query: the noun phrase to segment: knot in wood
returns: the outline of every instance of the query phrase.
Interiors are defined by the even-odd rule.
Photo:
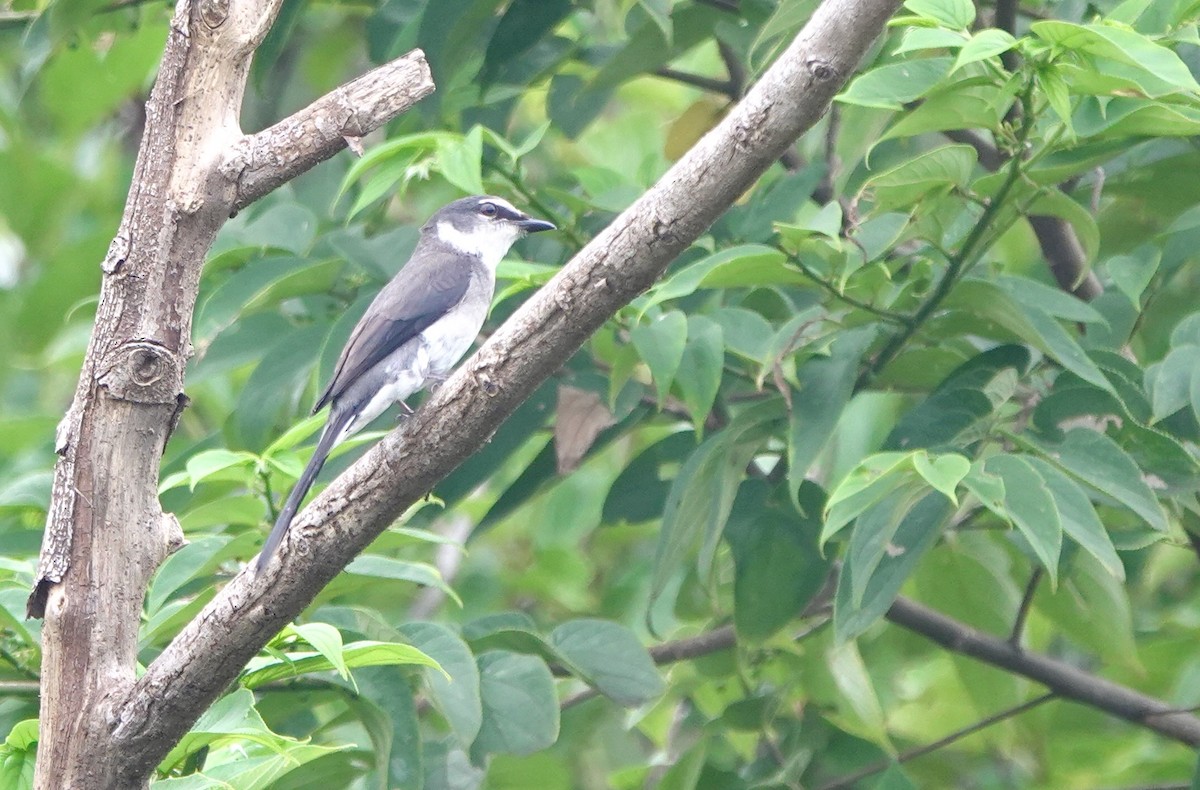
[[[201,19],[208,28],[213,29],[220,27],[225,22],[228,17],[230,4],[229,0],[202,0],[199,11]]]
[[[837,70],[830,61],[823,58],[810,58],[806,63],[807,67],[815,78],[820,81],[828,81],[834,78],[837,74]]]
[[[125,343],[108,357],[97,380],[116,398],[141,403],[175,404],[182,389],[182,364],[164,346],[150,341],[140,340]]]
[[[486,371],[477,371],[475,376],[478,384],[485,394],[491,397],[496,396],[500,390],[499,386]]]

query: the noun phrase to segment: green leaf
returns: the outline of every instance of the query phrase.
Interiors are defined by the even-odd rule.
[[[909,450],[919,448],[933,448],[952,444],[995,411],[998,405],[989,394],[997,384],[1009,377],[1022,376],[1029,366],[1030,354],[1023,346],[1003,345],[978,354],[957,367],[940,383],[929,396],[901,418],[888,436],[883,446],[887,450]]]
[[[850,603],[855,606],[861,606],[869,583],[879,565],[888,554],[896,550],[892,541],[904,519],[920,499],[927,494],[923,487],[908,485],[892,491],[866,508],[857,516],[844,557],[844,567],[849,571],[852,582],[850,588]]]
[[[313,648],[328,661],[343,679],[350,679],[349,669],[342,654],[343,644],[341,635],[337,628],[324,623],[315,622],[292,625],[284,629],[284,634],[290,633],[297,636]]]
[[[669,311],[647,323],[640,324],[632,329],[630,337],[639,354],[649,367],[656,388],[659,408],[663,405],[673,383],[683,357],[688,337],[688,319],[682,311]]]
[[[834,607],[834,624],[835,638],[840,642],[850,640],[862,633],[883,616],[893,603],[901,587],[911,574],[924,553],[934,544],[953,509],[948,500],[940,493],[930,492],[913,507],[899,522],[899,527],[891,539],[891,549],[881,558],[870,579],[862,586],[855,580],[853,569],[845,566],[839,575]],[[855,587],[864,590],[860,604],[853,603],[852,591]]]
[[[1168,528],[1165,514],[1153,493],[1144,480],[1136,464],[1120,446],[1106,435],[1084,428],[1076,428],[1067,432],[1063,441],[1057,444],[1042,444],[1050,459],[1066,471],[1137,514],[1156,530],[1165,532]]]
[[[202,748],[226,742],[241,742],[258,743],[281,751],[289,743],[298,743],[294,739],[274,733],[267,726],[255,707],[253,694],[249,689],[240,688],[222,697],[204,712],[192,728],[171,750],[160,764],[159,771],[167,772],[187,756]]]
[[[670,579],[681,567],[686,557],[703,538],[700,567],[706,570],[723,531],[748,463],[774,429],[782,415],[782,399],[773,399],[755,405],[737,414],[725,429],[706,440],[687,460],[674,479],[665,503],[651,584],[651,601],[655,600],[661,595]]]
[[[0,785],[11,790],[33,790],[36,755],[35,747],[38,739],[38,719],[26,719],[15,724],[9,732],[0,748]]]
[[[947,28],[959,30],[966,29],[970,27],[975,18],[975,10],[973,4],[967,0],[905,0],[904,7],[913,13],[936,22]]]
[[[906,27],[900,43],[894,51],[896,55],[903,54],[908,52],[932,49],[957,49],[963,47],[969,39],[962,32],[938,27],[914,27]]]
[[[1031,306],[1053,317],[1076,322],[1107,324],[1102,315],[1093,307],[1086,302],[1056,287],[1052,287],[1028,278],[1005,275],[1000,275],[994,281],[1011,296],[1014,302],[1020,305]]]
[[[1197,392],[1198,371],[1200,371],[1200,346],[1184,345],[1172,349],[1162,360],[1146,369],[1146,386],[1150,394],[1152,406],[1152,422],[1157,422],[1192,404],[1195,414],[1200,414],[1200,409],[1194,396]]]
[[[685,267],[651,290],[647,297],[637,302],[642,316],[652,307],[667,301],[681,298],[690,295],[700,288],[708,275],[714,271],[735,272],[742,270],[753,271],[763,266],[771,267],[786,259],[785,255],[777,249],[758,244],[747,244],[733,247],[711,254]],[[722,280],[729,275],[723,273]]]
[[[596,619],[575,619],[562,624],[549,633],[549,643],[581,673],[581,678],[615,702],[629,707],[653,700],[663,693],[664,683],[648,652],[633,633],[618,623]]]
[[[952,144],[921,153],[907,160],[903,163],[869,179],[864,188],[874,192],[877,211],[886,211],[910,206],[935,194],[944,194],[955,188],[965,187],[970,178],[978,156],[975,149],[968,145]]]
[[[841,332],[832,344],[829,356],[813,356],[799,368],[796,375],[797,387],[793,394],[788,437],[788,471],[789,491],[793,504],[798,504],[798,492],[810,468],[828,442],[853,392],[862,356],[873,342],[877,332],[872,326]]]
[[[1107,391],[1112,391],[1112,385],[1074,339],[1050,316],[1035,305],[1018,303],[998,284],[978,279],[966,279],[959,283],[943,303],[948,308],[962,309],[982,318],[989,319],[1045,353],[1081,378]]]
[[[478,757],[498,753],[528,755],[551,746],[559,735],[559,707],[552,676],[544,661],[537,657],[501,651],[488,651],[476,657],[480,673],[483,716],[480,731],[472,747],[472,753]]]
[[[201,452],[188,459],[186,467],[189,478],[189,486],[192,491],[200,483],[211,478],[248,482],[254,477],[252,467],[257,463],[258,457],[252,453],[222,449],[214,449]]]
[[[477,195],[486,193],[482,181],[482,129],[478,125],[460,139],[444,135],[437,140],[437,168],[449,182],[467,194]]]
[[[819,540],[822,546],[845,526],[869,508],[902,488],[920,485],[912,467],[911,453],[886,452],[871,455],[864,459],[830,492],[825,511],[825,523]]]
[[[240,679],[243,686],[249,689],[257,688],[267,683],[295,678],[306,674],[336,669],[335,664],[319,652],[292,652],[281,657],[259,656],[249,662]],[[408,665],[440,668],[436,661],[411,645],[376,641],[359,641],[344,646],[342,650],[342,663],[348,668],[391,665]]]
[[[1013,48],[1016,44],[1016,39],[1006,31],[994,28],[989,28],[974,33],[968,43],[961,49],[952,69],[952,73],[965,65],[994,57]]]
[[[920,98],[950,72],[954,59],[950,57],[932,57],[889,64],[872,69],[854,79],[845,91],[837,96],[836,100],[842,103],[883,109],[902,110],[904,105]]]
[[[963,456],[951,453],[931,458],[925,451],[917,451],[912,456],[914,469],[929,485],[946,496],[956,507],[958,503],[955,491],[972,466],[970,460]]]
[[[822,557],[817,545],[824,494],[816,484],[807,481],[797,493],[801,515],[782,510],[767,500],[768,490],[763,482],[745,484],[737,497],[724,533],[734,559],[734,623],[740,638],[753,642],[765,640],[798,616],[824,586],[830,570],[830,562]]]
[[[423,671],[432,703],[449,724],[459,742],[466,749],[477,737],[482,721],[482,707],[479,671],[473,655],[464,641],[446,626],[437,623],[413,622],[400,625],[399,631],[412,645],[437,662],[442,671],[429,668]]]
[[[692,315],[687,320],[687,341],[675,376],[684,402],[692,416],[693,423],[697,434],[701,434],[719,390],[723,373],[724,355],[724,341],[721,326],[706,316]]]
[[[1148,72],[1175,85],[1180,91],[1200,92],[1200,88],[1187,66],[1174,52],[1131,29],[1101,24],[1080,25],[1056,20],[1044,20],[1031,23],[1030,32],[1048,43],[1058,47],[1110,59]]]
[[[1143,294],[1157,272],[1161,259],[1161,251],[1153,247],[1145,246],[1139,248],[1132,254],[1114,256],[1105,262],[1105,268],[1119,290],[1127,296],[1135,307],[1141,308]]]
[[[1005,495],[1003,516],[1011,520],[1028,542],[1050,576],[1052,586],[1057,586],[1058,564],[1062,544],[1063,526],[1055,501],[1045,480],[1027,457],[1008,454],[989,457],[984,464],[985,471],[999,476],[1004,483]]]
[[[1059,469],[1043,459],[1030,456],[1028,460],[1040,474],[1052,496],[1061,519],[1064,532],[1095,558],[1108,573],[1118,580],[1125,580],[1124,567],[1092,503],[1079,485]]]
[[[894,751],[889,739],[883,710],[865,665],[855,643],[850,640],[830,647],[825,656],[827,666],[846,705],[840,712],[841,723],[851,732],[884,748],[890,752]]]
[[[404,561],[392,558],[369,554],[365,554],[357,557],[344,571],[349,574],[377,578],[410,582],[421,585],[437,588],[461,606],[462,602],[458,595],[444,580],[437,568],[427,563]]]

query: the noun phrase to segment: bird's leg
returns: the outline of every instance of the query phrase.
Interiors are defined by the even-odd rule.
[[[397,414],[396,421],[398,422],[403,419],[412,415],[415,414],[415,410],[410,406],[409,406],[405,400],[400,400],[396,402],[401,407],[401,413]]]

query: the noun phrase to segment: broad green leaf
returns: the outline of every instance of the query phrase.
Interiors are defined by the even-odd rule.
[[[1053,498],[1062,522],[1064,532],[1089,553],[1115,578],[1123,581],[1125,577],[1124,567],[1107,532],[1087,495],[1077,483],[1056,467],[1041,458],[1030,456],[1026,459],[1032,464],[1045,482]]]
[[[1142,295],[1158,270],[1161,259],[1161,251],[1147,245],[1137,249],[1131,254],[1114,256],[1106,261],[1105,268],[1116,286],[1128,297],[1135,307],[1140,309],[1142,305]]]
[[[651,600],[657,599],[683,564],[685,557],[701,543],[700,568],[706,573],[732,507],[736,493],[746,473],[746,467],[783,416],[782,399],[773,399],[755,405],[735,415],[730,424],[709,438],[692,453],[674,479],[665,503],[651,583]]]
[[[918,27],[914,26],[905,28],[904,34],[899,45],[893,52],[898,55],[914,51],[933,49],[957,49],[962,47],[967,43],[968,39],[963,32],[937,27]]]
[[[740,638],[754,642],[765,640],[796,618],[823,587],[830,571],[830,562],[821,556],[817,544],[824,493],[811,481],[801,486],[798,496],[800,514],[783,510],[766,499],[768,492],[764,483],[746,483],[739,493],[724,533],[734,559],[734,623]]]
[[[1054,629],[1109,662],[1122,664],[1140,674],[1145,672],[1138,664],[1130,601],[1125,586],[1088,554],[1078,554],[1055,595],[1044,589],[1035,599],[1035,606],[1039,614],[1047,618]]]
[[[342,654],[343,644],[341,635],[337,628],[324,623],[312,622],[313,623],[295,624],[285,628],[283,633],[293,633],[313,648],[330,663],[342,679],[350,679],[349,669]]]
[[[1118,97],[1106,100],[1102,103],[1089,97],[1081,101],[1080,106],[1073,118],[1075,130],[1081,137],[1104,138],[1122,138],[1142,136],[1159,137],[1188,137],[1200,133],[1200,109],[1183,105],[1167,105],[1140,99]]]
[[[570,660],[572,667],[580,671],[584,680],[615,702],[628,706],[637,705],[653,700],[663,693],[664,683],[647,650],[632,632],[620,624],[610,621],[587,618],[567,621],[549,633],[548,642],[562,655]]]
[[[877,335],[873,326],[840,333],[832,345],[828,356],[814,356],[802,365],[796,375],[797,389],[793,392],[788,435],[788,471],[789,491],[793,504],[798,504],[797,495],[809,469],[828,442],[852,393],[859,371],[860,360]]]
[[[306,674],[336,669],[335,664],[321,654],[314,652],[295,652],[286,654],[282,657],[260,656],[249,662],[240,679],[243,686],[249,689],[257,688],[267,683],[295,678]],[[440,669],[436,661],[411,645],[367,640],[345,645],[342,650],[342,659],[345,666],[351,668],[371,666],[400,665],[424,666]]]
[[[654,319],[636,326],[631,330],[630,339],[649,368],[656,388],[659,408],[663,405],[673,383],[683,357],[688,337],[688,319],[682,311],[669,311]]]
[[[901,117],[880,137],[879,141],[914,136],[931,132],[967,128],[998,129],[1011,95],[992,86],[977,86],[969,88],[956,88],[938,92]]]
[[[472,753],[478,757],[499,753],[528,755],[551,746],[559,735],[559,707],[552,676],[544,661],[537,657],[501,651],[489,651],[478,656],[477,661],[480,674],[483,717],[479,733],[472,747]]]
[[[1098,311],[1086,302],[1058,288],[1049,286],[1026,277],[1001,275],[994,281],[1010,295],[1015,303],[1033,307],[1053,317],[1072,321],[1089,323],[1093,322],[1104,323],[1104,318]]]
[[[482,181],[482,128],[477,126],[461,138],[445,136],[438,139],[436,151],[438,169],[449,182],[467,194],[479,195],[486,193]]]
[[[827,666],[847,706],[841,712],[842,723],[850,731],[871,741],[889,751],[894,751],[889,739],[883,710],[864,662],[854,641],[846,641],[830,647],[825,656]]]
[[[961,49],[953,67],[952,72],[957,70],[965,65],[994,57],[1016,46],[1016,39],[1006,31],[994,28],[989,28],[974,33],[968,43]]]
[[[975,18],[975,7],[969,0],[905,0],[904,7],[915,14],[935,21],[947,28],[960,30],[970,27]]]
[[[1161,361],[1146,369],[1146,387],[1150,394],[1153,411],[1152,422],[1157,422],[1190,405],[1200,414],[1200,409],[1195,409],[1196,401],[1194,395],[1196,388],[1192,383],[1197,381],[1197,374],[1200,369],[1200,346],[1192,345],[1184,345],[1172,349]]]
[[[852,581],[850,587],[850,603],[856,607],[861,606],[869,583],[883,559],[897,549],[892,541],[903,521],[918,501],[928,494],[924,487],[909,485],[894,490],[865,509],[856,519],[844,556],[843,568],[849,572]]]
[[[1051,460],[1066,471],[1140,516],[1153,528],[1159,531],[1166,531],[1168,526],[1164,512],[1134,461],[1118,444],[1104,434],[1084,428],[1076,428],[1067,432],[1063,441],[1057,444],[1043,443],[1043,448]]]
[[[423,672],[433,706],[444,716],[460,743],[466,748],[472,743],[478,734],[482,719],[479,672],[474,657],[465,642],[456,634],[444,625],[428,622],[415,622],[402,624],[398,629],[410,643],[437,662],[442,671],[427,668]]]
[[[462,602],[458,595],[444,580],[437,568],[427,563],[406,561],[370,554],[365,554],[357,557],[345,570],[348,574],[361,576],[410,582],[421,585],[436,587],[461,606]]]
[[[918,154],[903,163],[869,179],[864,188],[874,193],[877,210],[883,211],[908,207],[934,194],[944,194],[955,188],[965,186],[970,179],[977,157],[975,149],[968,145],[952,144]]]
[[[687,341],[675,376],[684,402],[690,412],[696,433],[701,434],[719,390],[723,373],[724,355],[724,341],[721,326],[706,316],[694,315],[687,319]]]
[[[822,546],[850,522],[872,506],[903,488],[912,488],[920,485],[912,466],[911,453],[885,452],[869,456],[859,463],[830,493],[825,508],[825,522],[819,540]]]
[[[1002,345],[979,354],[955,368],[934,390],[929,396],[901,418],[886,439],[884,450],[910,450],[918,448],[933,448],[954,443],[959,436],[971,430],[997,408],[990,394],[998,381],[1009,375],[1023,375],[1029,365],[1031,354],[1022,346]]]
[[[229,535],[208,535],[191,541],[168,557],[159,568],[154,577],[147,595],[145,607],[147,615],[152,616],[178,591],[202,572],[211,572],[215,567],[214,557],[233,540]]]
[[[1000,477],[1005,488],[1004,513],[1026,539],[1049,575],[1052,586],[1057,585],[1058,565],[1062,544],[1063,524],[1049,487],[1029,459],[1016,455],[1003,454],[989,457],[983,466],[985,470]]]
[[[0,782],[5,787],[14,790],[33,790],[33,783],[36,753],[35,747],[38,740],[38,719],[26,719],[15,724],[6,736],[4,743],[0,745]]]
[[[994,322],[1045,353],[1081,378],[1104,390],[1111,391],[1112,385],[1081,348],[1078,342],[1067,333],[1057,321],[1033,305],[1017,303],[999,284],[979,279],[968,279],[959,283],[943,303],[945,307],[961,309]]]
[[[224,480],[248,481],[254,474],[249,468],[257,462],[258,457],[252,453],[222,449],[215,449],[199,453],[189,459],[186,465],[190,489],[194,490],[199,483],[214,477]]]
[[[1171,50],[1128,28],[1099,24],[1080,25],[1058,20],[1043,20],[1032,23],[1029,30],[1042,40],[1059,47],[1110,59],[1145,70],[1174,84],[1180,91],[1197,92],[1200,87],[1183,61]]]
[[[905,104],[919,99],[949,72],[953,64],[953,57],[932,57],[888,64],[868,71],[855,78],[836,100],[845,104],[894,110],[901,110]]]
[[[298,743],[293,739],[272,732],[267,726],[255,707],[253,694],[248,688],[239,688],[219,699],[203,713],[186,735],[174,746],[158,767],[163,771],[170,770],[188,755],[202,748],[209,747],[225,742],[237,741],[261,744],[281,751],[288,743]]]
[[[647,297],[636,302],[643,316],[651,307],[667,301],[688,296],[696,291],[709,273],[720,268],[731,267],[735,269],[752,269],[763,263],[776,263],[786,257],[779,250],[759,244],[746,244],[722,250],[699,260],[685,267],[651,290]]]

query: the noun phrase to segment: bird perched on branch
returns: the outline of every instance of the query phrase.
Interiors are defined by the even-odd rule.
[[[331,381],[318,399],[313,413],[330,404],[330,412],[314,453],[289,496],[257,560],[256,573],[266,568],[332,448],[364,427],[394,403],[401,402],[430,382],[442,381],[471,346],[487,316],[494,290],[496,267],[515,241],[525,234],[555,229],[554,224],[528,216],[500,197],[475,196],[454,201],[436,212],[421,229],[419,240],[410,259],[376,297],[353,330],[337,364]]]

